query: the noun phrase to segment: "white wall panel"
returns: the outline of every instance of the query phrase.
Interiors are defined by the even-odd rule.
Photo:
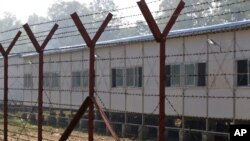
[[[209,112],[208,110],[209,117],[218,118],[232,118],[233,116],[233,99],[227,98],[209,98],[208,103],[209,107],[208,108]],[[233,95],[231,90],[227,89],[214,89],[209,90],[209,96],[222,97],[232,97]]]
[[[201,117],[205,117],[207,112],[206,108],[207,102],[206,103],[206,98],[196,98],[199,97],[200,96],[202,97],[206,96],[206,92],[205,88],[189,88],[185,90],[185,95],[186,97],[184,99],[184,112],[186,116],[190,116],[197,117],[195,116]],[[198,96],[196,97],[194,96]]]

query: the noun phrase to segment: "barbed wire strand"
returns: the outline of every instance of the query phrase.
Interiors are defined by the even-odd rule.
[[[119,29],[119,27],[127,26],[132,25],[138,24],[141,23],[146,23],[143,21],[138,21],[140,22],[129,23],[125,23],[116,25],[106,26],[108,27],[104,30],[107,31],[115,29],[113,28],[115,27]],[[228,7],[237,4],[242,4],[248,1],[243,0],[245,1],[241,1],[229,3],[224,4],[213,7],[213,9],[215,9],[223,7]],[[212,10],[211,9],[210,7],[206,8],[203,8],[198,10],[194,10],[181,13],[179,16],[184,15],[197,13],[208,10]],[[141,16],[143,14],[132,14],[134,15],[130,15],[121,17],[116,17],[111,20],[114,20],[126,18],[129,18],[137,16]],[[78,30],[74,29],[76,30],[67,31],[65,32],[55,33],[54,36],[59,35],[73,33],[78,32]],[[9,39],[7,39],[0,41],[2,44],[6,44],[10,42],[13,39],[11,38]],[[171,15],[167,15],[167,16],[157,18],[154,20],[162,20],[171,17]],[[162,10],[154,11],[151,13],[157,13],[169,11],[169,9],[164,9]],[[98,23],[103,21],[101,20],[97,21],[94,21],[83,24],[86,25]],[[68,28],[75,27],[75,25],[70,25],[68,26],[60,27],[57,29],[64,29]],[[47,33],[51,30],[45,30],[47,31],[42,31],[34,33],[35,34]],[[85,28],[88,30],[97,30],[98,28],[96,27],[94,28]],[[26,39],[20,39],[17,41],[25,41],[30,39],[28,38],[24,38]],[[37,36],[37,38],[43,38],[47,36],[45,35],[40,35],[42,36]],[[25,37],[28,35],[21,35],[21,37]],[[94,32],[90,32],[90,34],[96,33]],[[161,24],[165,24],[165,22],[163,23],[158,23]],[[206,3],[208,2],[203,2]],[[172,8],[171,10],[173,10]],[[132,27],[134,27],[133,25]]]

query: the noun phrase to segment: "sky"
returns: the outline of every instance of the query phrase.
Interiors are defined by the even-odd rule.
[[[2,18],[5,11],[13,14],[16,15],[17,19],[19,19],[24,23],[26,23],[29,16],[29,15],[33,15],[31,14],[36,13],[37,15],[46,17],[47,15],[47,11],[48,7],[49,7],[58,0],[0,0],[0,18]],[[119,8],[131,6],[136,4],[136,1],[140,1],[138,0],[114,0],[115,3]],[[83,3],[88,4],[93,0],[75,0]],[[157,6],[153,6],[152,11],[157,8]],[[71,0],[59,0],[62,1],[73,1]],[[151,0],[145,0],[148,1],[153,1]],[[133,13],[131,10],[130,13]]]

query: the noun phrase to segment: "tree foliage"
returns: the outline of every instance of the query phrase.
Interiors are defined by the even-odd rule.
[[[149,34],[151,33],[145,21],[137,20],[135,24],[131,24],[131,19],[127,18],[121,19],[115,17],[121,16],[121,11],[113,11],[119,7],[111,0],[94,0],[88,5],[86,5],[77,1],[58,1],[56,2],[48,8],[48,17],[42,17],[35,14],[30,15],[28,19],[28,23],[31,24],[55,20],[61,29],[56,32],[57,40],[53,40],[49,47],[52,48],[56,48],[69,45],[82,44],[84,42],[71,19],[70,14],[77,12],[92,38],[104,20],[109,12],[110,12],[114,15],[106,30],[98,41],[109,40],[126,37]],[[186,6],[178,18],[179,22],[174,25],[173,29],[179,29],[188,28],[218,24],[235,21],[245,20],[250,18],[250,14],[249,10],[250,4],[250,0],[183,0],[186,2]],[[170,16],[174,10],[167,10],[170,9],[175,9],[180,1],[178,0],[163,0],[159,6],[159,12],[155,16],[157,22],[161,29],[165,27]],[[4,31],[12,28],[21,27],[23,23],[10,13],[4,13],[4,17],[0,19],[0,31]],[[35,33],[43,31],[49,31],[52,27],[54,23],[42,24],[36,26],[32,26],[32,29]],[[15,33],[5,33],[0,35],[0,40],[3,40],[14,37]],[[45,32],[43,33],[35,34],[41,39],[45,39],[38,36],[45,36],[49,33]],[[26,47],[21,47],[30,49],[33,45],[26,45]],[[69,38],[63,38],[66,34]],[[67,20],[57,20],[59,19],[69,19]],[[237,12],[240,11],[246,11],[247,12]],[[24,31],[22,35],[26,35]],[[236,12],[238,14],[232,14]],[[118,26],[123,25],[125,26]]]
[[[86,5],[76,1],[57,1],[57,2],[51,5],[52,6],[48,8],[48,19],[50,20],[54,20],[71,18],[70,15],[71,14],[75,12],[77,12],[78,15],[86,15],[90,13],[90,11],[88,7]],[[57,47],[58,47],[70,45],[81,44],[83,43],[82,38],[79,37],[81,36],[73,36],[79,33],[78,32],[75,27],[71,25],[75,25],[74,24],[72,20],[63,20],[56,23],[59,24],[59,27],[62,28],[64,29],[56,32],[58,33],[67,32],[69,33],[66,35],[71,36],[72,34],[72,38],[61,38],[57,39],[57,45],[54,46]],[[89,22],[94,20],[93,19],[92,16],[83,16],[82,20],[85,22]],[[72,26],[73,27],[67,28],[63,28],[68,26]],[[59,36],[57,37],[62,37],[63,35],[63,34]],[[70,32],[74,30],[77,32]],[[52,26],[51,24],[50,29]]]
[[[177,22],[174,28],[177,29],[189,28],[203,26],[218,24],[230,22],[237,21],[245,20],[250,18],[250,16],[249,12],[243,12],[236,14],[230,14],[241,10],[243,11],[248,9],[250,5],[250,1],[242,0],[185,0],[186,6],[188,5],[189,6],[184,8],[181,14],[178,18],[182,22]],[[163,0],[159,7],[160,7],[161,12],[163,10],[174,8],[178,6],[179,0]],[[173,10],[171,11],[164,12],[158,15],[158,17],[165,17],[172,14]]]
[[[20,20],[17,19],[15,15],[11,14],[12,13],[5,12],[3,16],[4,17],[0,19],[0,31],[4,31],[15,28],[21,27],[21,25],[22,25]],[[0,41],[6,40],[5,41],[7,40],[5,39],[11,39],[15,36],[16,32],[7,32],[5,33],[1,33],[0,36]],[[2,42],[1,42],[5,48],[6,47],[9,45],[9,43],[5,44]]]
[[[0,30],[3,31],[11,28],[15,28],[20,27],[21,23],[21,21],[16,18],[16,16],[8,12],[5,12],[3,17],[4,18],[0,19]]]

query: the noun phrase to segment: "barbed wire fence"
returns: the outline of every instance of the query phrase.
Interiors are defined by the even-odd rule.
[[[157,118],[159,103],[154,100],[149,111],[134,111],[124,106],[124,109],[118,108],[112,108],[112,96],[123,96],[120,98],[121,103],[131,104],[127,101],[127,97],[131,96],[140,97],[142,102],[146,98],[158,98],[160,94],[156,91],[152,93],[150,89],[142,88],[143,92],[130,92],[127,86],[125,91],[116,91],[111,88],[110,79],[112,76],[110,72],[111,67],[104,68],[114,62],[115,66],[120,66],[119,62],[126,62],[129,67],[142,65],[142,62],[149,64],[159,61],[159,55],[152,55],[118,56],[114,56],[108,55],[101,58],[96,58],[97,67],[101,70],[108,70],[106,73],[97,71],[96,78],[98,79],[96,83],[95,95],[107,113],[110,120],[121,137],[139,138],[139,135],[145,132],[145,128],[141,128],[141,126],[148,126],[157,132]],[[9,75],[10,82],[9,85],[9,93],[10,97],[8,106],[10,110],[8,114],[10,118],[9,126],[11,135],[9,137],[18,140],[30,140],[34,138],[39,138],[34,134],[28,132],[34,130],[36,124],[37,108],[37,89],[36,82],[39,76],[34,72],[38,72],[38,64],[35,50],[22,51],[21,47],[32,46],[26,34],[22,34],[15,47],[19,49],[9,54],[14,56],[13,62],[9,63],[10,70]],[[69,52],[66,50],[76,50],[85,51],[84,45],[67,48],[53,48],[45,49],[45,53],[48,53],[45,58],[50,58],[43,61],[46,71],[59,73],[52,78],[51,76],[47,76],[50,83],[57,77],[60,83],[60,87],[53,87],[49,85],[44,91],[46,102],[44,102],[44,125],[53,126],[57,128],[67,126],[67,124],[73,116],[88,92],[88,88],[72,88],[72,80],[75,76],[70,72],[77,71],[84,71],[83,68],[88,68],[89,61],[86,54],[82,52],[81,57],[74,59],[74,52],[70,53],[70,57],[62,57]],[[183,123],[184,113],[180,108],[180,104],[175,102],[176,98],[187,99],[211,99],[248,100],[250,97],[246,96],[230,96],[198,95],[170,94],[167,92],[165,100],[172,114],[166,116],[174,119],[181,119]],[[58,30],[52,38],[51,47],[60,39],[65,40],[80,40],[79,34],[73,23],[70,22],[71,18],[63,18],[46,22],[31,24],[31,28],[47,25],[49,27],[54,23],[58,23],[68,21],[67,25],[58,28]],[[250,51],[249,49],[241,49],[239,44],[236,49],[230,48],[228,50],[192,53],[186,53],[166,54],[167,61],[170,58],[201,56],[213,56],[239,53],[243,55]],[[224,77],[228,85],[225,89],[229,88],[233,90],[229,77],[237,77],[237,73],[229,73],[218,70],[218,72],[204,74],[206,78],[213,80],[217,77]],[[139,28],[133,23],[125,23],[123,24],[109,25],[103,33],[111,34],[116,31],[126,30],[132,28]],[[144,87],[146,83],[151,84],[152,82],[158,85],[159,74],[155,72],[154,65],[150,69],[150,74],[143,73]],[[165,128],[175,131],[184,130],[183,132],[205,132],[209,134],[219,134],[212,129],[210,131],[197,129],[184,128],[184,124],[178,127],[172,125]],[[199,10],[192,10],[192,6],[198,6],[211,4],[208,2],[198,4],[186,5],[181,15],[190,14],[210,9],[208,8],[202,8]],[[42,130],[52,136],[43,136],[43,140],[53,140],[57,139],[56,133],[61,134],[63,130],[57,131],[54,128],[46,127]],[[29,70],[32,67],[32,72],[26,72],[32,74],[33,86],[24,88],[25,70]],[[244,10],[232,11],[210,16],[209,17],[222,17],[226,15],[244,13],[249,12],[249,8]],[[84,25],[91,25],[96,24],[95,27],[87,27],[87,31],[91,34],[97,29],[98,25],[103,20],[87,22]],[[44,29],[35,33],[39,42],[43,41],[44,36],[49,30]],[[225,7],[248,2],[246,1],[234,1],[224,5],[216,6],[215,8]],[[134,17],[141,16],[141,14],[132,14],[134,15],[122,16],[113,18],[113,20],[127,19]],[[194,20],[200,20],[208,17],[207,16],[201,16],[196,18],[184,19],[180,18],[177,23]],[[87,114],[79,124],[78,130],[86,129]],[[0,32],[2,34],[13,34],[23,28],[16,28]],[[156,19],[159,25],[164,24],[166,19],[170,18],[170,16],[164,16]],[[100,12],[79,16],[83,19],[88,16],[99,14],[105,14],[111,11],[102,11]],[[116,42],[115,45],[133,44],[141,41],[139,40],[128,42]],[[100,127],[94,127],[98,134],[108,135],[102,129],[101,133],[98,128],[107,128],[99,124]],[[110,12],[117,12],[121,10],[127,10],[138,6],[134,6],[113,10]],[[10,44],[12,39],[5,39],[0,41],[3,45]],[[168,11],[172,11],[175,9],[163,9],[165,10],[155,11],[151,13],[160,13]],[[96,112],[96,123],[104,123]],[[78,139],[85,138],[73,133],[70,137]],[[153,123],[146,125],[145,118],[150,118],[151,115],[153,120],[146,121]],[[224,89],[207,84],[207,88],[220,89]],[[190,88],[189,86],[181,86],[177,88],[183,90]],[[218,119],[231,122],[235,119],[223,118]],[[192,117],[205,120],[207,116],[201,117],[197,116]],[[227,132],[221,131],[219,135],[227,136]],[[219,63],[220,60],[215,60],[220,68],[224,63]],[[184,79],[188,76],[179,74],[180,79]],[[25,55],[16,60],[15,55],[21,55]],[[108,47],[113,44],[105,43],[101,44]],[[56,60],[53,54],[61,54]],[[181,63],[173,60],[172,64]],[[52,68],[57,65],[60,70]],[[81,98],[73,97],[78,94]],[[131,114],[132,120],[127,119]],[[148,3],[160,2],[156,0]],[[125,74],[123,77],[124,81],[127,77]],[[77,99],[78,103],[76,105],[74,99]],[[132,127],[136,127],[134,133]],[[68,31],[63,31],[66,29],[72,29]],[[1,64],[0,68],[2,71],[3,67]],[[88,76],[81,76],[82,79]],[[170,77],[175,77],[175,75],[170,75]],[[157,139],[157,134],[153,136]],[[100,84],[105,86],[98,87]],[[0,103],[4,103],[3,99]],[[198,75],[193,76],[198,78]]]

